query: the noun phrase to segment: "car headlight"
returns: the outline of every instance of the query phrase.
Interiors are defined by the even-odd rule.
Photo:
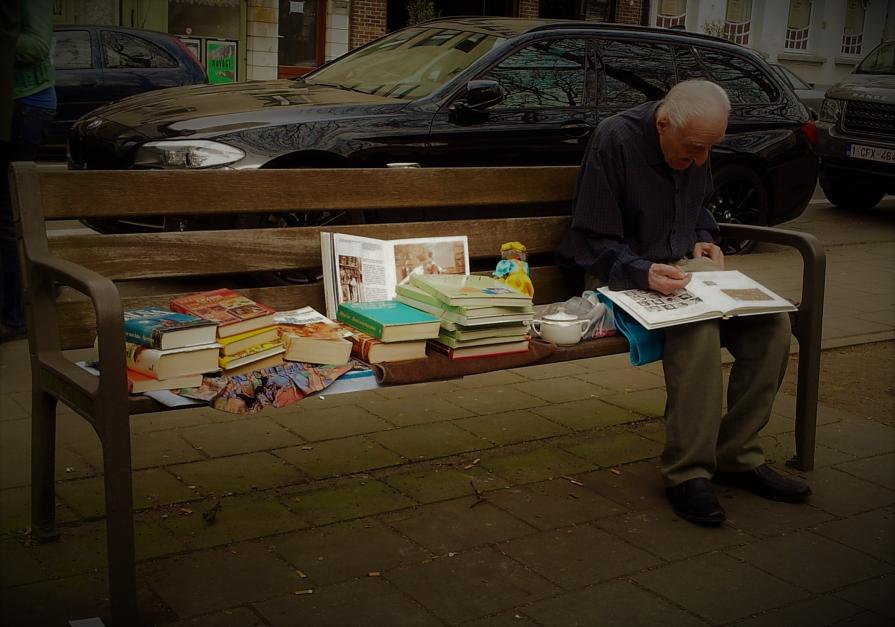
[[[834,123],[838,122],[841,114],[841,101],[835,99],[825,98],[822,104],[819,119],[820,121]]]
[[[139,148],[135,156],[135,165],[147,167],[192,169],[222,166],[241,160],[245,157],[245,153],[240,149],[224,144],[207,140],[166,140],[148,142]]]

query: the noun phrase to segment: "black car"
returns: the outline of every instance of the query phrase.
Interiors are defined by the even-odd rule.
[[[75,121],[98,107],[128,96],[161,88],[206,83],[206,73],[197,59],[176,37],[162,32],[107,26],[59,25],[54,28],[53,60],[56,70],[57,112],[44,146],[44,154],[63,154],[69,129]]]
[[[817,150],[820,156],[820,183],[825,194],[832,204],[842,208],[857,210],[869,209],[877,205],[886,193],[895,193],[895,40],[882,44],[868,54],[848,77],[828,90],[822,106],[817,126],[818,136]]]
[[[697,77],[715,80],[727,90],[733,105],[728,134],[712,153],[716,193],[710,205],[720,221],[773,225],[798,216],[808,203],[816,183],[816,157],[812,147],[813,123],[801,102],[757,54],[724,40],[685,32],[597,23],[479,17],[436,20],[393,32],[298,79],[183,88],[131,98],[102,109],[77,122],[70,136],[70,167],[97,169],[138,168],[233,168],[378,167],[395,162],[416,162],[423,166],[532,165],[579,164],[589,136],[599,120],[643,102],[660,99],[676,81]],[[162,220],[143,228],[161,228]]]

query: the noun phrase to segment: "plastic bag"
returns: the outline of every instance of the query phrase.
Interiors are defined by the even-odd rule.
[[[612,310],[598,300],[597,292],[589,290],[583,292],[581,296],[575,296],[562,303],[552,303],[542,314],[549,314],[564,311],[575,316],[580,319],[589,319],[589,325],[583,339],[594,339],[616,334],[616,329]]]

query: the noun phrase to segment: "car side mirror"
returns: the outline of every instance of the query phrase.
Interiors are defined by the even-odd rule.
[[[506,90],[495,81],[491,80],[475,80],[467,82],[465,94],[453,102],[449,108],[451,121],[455,123],[465,125],[482,123],[490,117],[486,109],[503,101],[506,95]]]
[[[482,110],[495,105],[503,101],[506,95],[506,91],[498,82],[491,80],[472,80],[467,83],[465,104],[468,109],[475,110]]]

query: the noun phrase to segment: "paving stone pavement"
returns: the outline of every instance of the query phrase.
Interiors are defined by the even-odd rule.
[[[814,497],[805,506],[774,503],[728,488],[717,489],[729,521],[718,529],[702,529],[677,518],[667,506],[657,468],[664,435],[661,418],[665,396],[661,366],[631,367],[625,355],[473,376],[466,379],[319,397],[248,419],[205,409],[142,416],[132,420],[139,597],[142,624],[164,627],[331,626],[569,627],[575,625],[758,626],[890,625],[895,619],[895,406],[891,387],[861,392],[889,397],[872,416],[828,402],[820,406],[817,469],[801,475],[814,486]],[[59,415],[57,511],[63,534],[59,542],[37,545],[28,537],[29,384],[25,343],[0,344],[0,626],[66,626],[68,620],[107,615],[102,479],[97,439],[85,422],[61,406]],[[895,247],[887,243],[829,250],[825,346],[890,346],[895,334]],[[783,252],[736,259],[738,266],[787,295],[798,291],[798,260]],[[793,451],[793,396],[783,391],[762,439],[769,459],[780,469]],[[877,279],[854,287],[871,262]],[[874,295],[865,301],[843,297],[847,288]],[[821,383],[834,385],[838,374],[832,370]],[[212,525],[201,515],[217,507]]]

